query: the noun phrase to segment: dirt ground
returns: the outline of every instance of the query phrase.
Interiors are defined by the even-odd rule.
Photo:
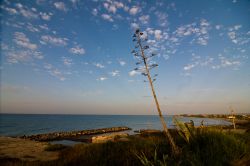
[[[5,137],[0,136],[0,158],[17,158],[22,160],[33,161],[38,161],[36,160],[43,161],[54,160],[58,158],[58,152],[51,152],[45,151],[45,147],[49,144],[47,143],[38,142],[24,139],[17,138]]]

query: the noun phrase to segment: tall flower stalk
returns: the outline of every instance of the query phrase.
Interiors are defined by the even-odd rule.
[[[158,67],[158,64],[152,63],[151,59],[157,54],[151,53],[147,50],[149,50],[149,46],[145,44],[147,40],[147,38],[138,28],[133,35],[133,40],[135,43],[135,48],[136,49],[132,50],[132,54],[138,59],[138,63],[137,61],[136,65],[140,66],[134,69],[134,70],[141,73],[142,75],[147,77],[148,81],[143,81],[145,82],[149,82],[149,83],[154,99],[160,119],[162,125],[164,130],[164,133],[168,139],[171,145],[173,151],[176,155],[179,151],[178,148],[175,143],[168,129],[161,111],[160,107],[156,94],[153,83],[156,79],[157,74],[156,74],[152,77],[151,78],[150,70],[156,67]],[[148,57],[145,53],[150,53],[150,54]]]

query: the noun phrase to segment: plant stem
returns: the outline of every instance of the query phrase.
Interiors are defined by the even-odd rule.
[[[164,133],[169,140],[173,151],[175,155],[179,153],[179,150],[174,141],[168,129],[164,119],[162,115],[162,113],[160,107],[153,84],[149,70],[148,65],[146,59],[146,55],[145,57],[144,51],[141,44],[141,40],[139,35],[137,35],[138,42],[143,60],[145,67],[146,72],[150,85],[151,89],[155,102],[160,119],[161,122],[164,130]]]

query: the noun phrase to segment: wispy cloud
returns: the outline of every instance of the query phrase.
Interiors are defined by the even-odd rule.
[[[18,10],[18,14],[19,13],[24,17],[30,19],[36,19],[38,18],[37,9],[35,8],[31,8],[31,9],[21,4],[22,3],[17,3],[16,6]]]
[[[70,48],[70,51],[72,54],[81,55],[85,54],[85,49],[79,46],[75,46],[75,47]]]
[[[139,7],[135,6],[134,5],[131,9],[130,7],[129,13],[132,15],[136,15],[139,11]]]
[[[105,68],[105,66],[100,63],[95,63],[94,65],[98,68],[103,69],[101,68]]]
[[[63,57],[62,56],[62,60],[64,65],[69,67],[73,64],[73,60],[69,58]]]
[[[92,14],[95,16],[97,16],[98,12],[99,11],[95,8],[93,9],[92,10]]]
[[[195,64],[189,64],[183,67],[185,68],[182,68],[186,71],[188,71],[195,67]]]
[[[67,12],[66,11],[68,10],[64,2],[55,2],[54,4],[55,8],[59,10]]]
[[[144,16],[140,16],[139,19],[142,24],[148,24],[150,19],[150,16],[148,15],[142,15]]]
[[[47,44],[52,44],[58,46],[63,46],[67,45],[67,43],[68,39],[66,38],[55,37],[48,35],[43,35],[41,38],[43,42],[45,42]]]
[[[45,68],[43,69],[46,69],[49,74],[54,77],[60,80],[61,81],[67,80],[66,79],[64,75],[59,69],[55,68],[52,64],[46,63],[45,63],[43,67]]]
[[[160,30],[155,30],[154,33],[156,39],[159,40],[162,38],[162,31]]]
[[[114,77],[119,76],[120,76],[119,72],[120,74],[120,71],[116,70],[113,71],[109,73],[109,74]]]
[[[190,72],[195,68],[202,67],[206,67],[212,69],[216,69],[227,68],[231,67],[233,69],[237,69],[241,64],[241,62],[239,58],[235,58],[223,56],[222,54],[218,54],[218,56],[214,58],[215,57],[207,57],[203,58],[200,56],[198,56],[194,54],[192,56],[192,62],[184,66],[183,69],[185,71],[185,75],[191,76]]]
[[[167,17],[168,19],[168,15],[166,13],[158,11],[156,11],[155,14],[157,18],[159,25],[163,27],[167,26],[168,22]]]
[[[139,24],[135,23],[131,23],[131,27],[134,31],[135,30],[139,28]]]
[[[62,81],[64,81],[66,79],[63,75],[62,72],[57,69],[56,69],[49,71],[50,74],[55,77]]]
[[[140,74],[140,73],[134,70],[133,70],[129,72],[129,76],[134,76]]]
[[[34,60],[34,58],[39,60],[44,58],[44,57],[41,52],[30,50],[23,50],[15,51],[12,50],[8,51],[8,52],[6,56],[7,56],[7,62],[11,64],[20,63],[25,63],[30,62]]]
[[[105,20],[112,22],[114,21],[111,15],[107,14],[102,14],[101,17]]]
[[[112,4],[110,4],[106,2],[104,3],[103,4],[103,5],[107,11],[112,13],[115,14],[117,10],[116,6]]]
[[[119,63],[121,66],[125,66],[126,64],[126,62],[121,60],[120,59]]]
[[[101,77],[96,79],[98,80],[96,81],[104,81],[108,79],[107,77]]]
[[[42,19],[48,21],[50,20],[52,15],[54,14],[50,13],[47,13],[43,12],[45,13],[41,12],[39,13]]]
[[[30,23],[27,23],[27,24],[26,28],[31,32],[40,32],[39,28],[34,25]]]
[[[10,14],[12,15],[17,14],[18,14],[17,10],[14,8],[8,7],[1,5],[0,8],[6,11]]]
[[[31,43],[29,38],[22,32],[16,32],[14,33],[14,37],[13,41],[19,46],[24,47],[22,48],[27,48],[32,50],[36,50],[37,49],[37,45],[33,43]]]

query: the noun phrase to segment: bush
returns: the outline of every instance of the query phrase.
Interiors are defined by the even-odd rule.
[[[233,135],[227,134],[222,133],[217,131],[208,131],[201,134],[196,135],[194,139],[189,142],[190,143],[183,147],[183,163],[188,163],[191,165],[201,165],[199,166],[205,165],[203,166],[211,165],[216,166],[225,165],[229,165],[235,160],[239,159],[245,155],[247,154],[246,144],[236,139]]]

